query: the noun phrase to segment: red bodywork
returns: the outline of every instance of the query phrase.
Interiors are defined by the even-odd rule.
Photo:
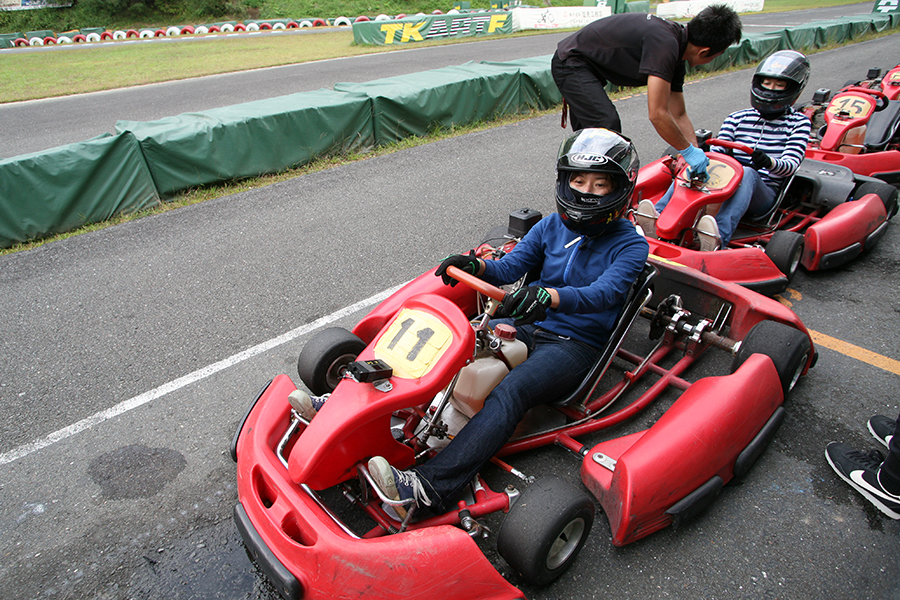
[[[897,186],[900,181],[900,137],[897,132],[900,121],[900,64],[892,69],[881,79],[868,80],[844,87],[826,104],[810,104],[802,110],[818,126],[824,119],[824,125],[818,139],[813,139],[806,154],[808,158],[825,161],[847,167],[857,174],[880,178]]]
[[[406,417],[408,426],[472,356],[474,341],[469,318],[477,314],[477,295],[463,285],[445,286],[430,272],[414,280],[370,312],[353,330],[368,346],[359,359],[369,359],[402,310],[412,309],[435,316],[452,331],[453,340],[425,374],[412,378],[391,377],[393,389],[387,392],[344,378],[310,425],[300,424],[279,458],[279,447],[292,419],[287,397],[296,387],[287,375],[279,375],[262,392],[240,427],[233,450],[236,457],[239,503],[234,513],[248,550],[282,594],[292,598],[484,598],[489,599],[524,598],[524,594],[501,577],[467,533],[458,527],[461,518],[457,511],[411,523],[407,531],[396,533],[400,523],[386,513],[377,498],[351,497],[372,523],[370,530],[358,534],[350,531],[324,502],[319,491],[347,482],[370,457],[381,454],[399,469],[413,464],[413,448],[395,440],[390,431],[391,414]],[[587,403],[584,409],[560,408],[575,423],[565,429],[527,435],[504,446],[501,456],[556,443],[575,450],[582,445],[574,439],[623,423],[651,404],[666,390],[684,392],[650,429],[599,443],[587,453],[582,466],[583,483],[596,495],[609,519],[614,545],[624,545],[672,523],[677,516],[666,511],[712,480],[726,482],[733,478],[736,457],[752,443],[784,402],[782,388],[770,357],[755,353],[733,374],[687,382],[682,375],[710,346],[668,333],[647,358],[621,348],[617,357],[628,366],[620,382]],[[776,320],[809,334],[795,314],[778,302],[675,264],[653,259],[661,274],[654,280],[654,298],[678,293],[695,314],[728,315],[727,336],[740,341],[758,321]],[[482,480],[466,508],[474,518],[510,509],[510,494],[494,491]],[[650,374],[658,379],[634,400],[611,413],[587,419],[583,416]],[[614,473],[591,459],[598,451],[619,461]],[[670,368],[662,366],[663,359],[683,353]],[[815,358],[812,351],[804,371]]]

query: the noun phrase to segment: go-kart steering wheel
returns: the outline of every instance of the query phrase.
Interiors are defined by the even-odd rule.
[[[448,266],[446,272],[450,277],[467,285],[476,291],[481,293],[498,302],[502,302],[507,297],[507,293],[501,289],[478,278],[454,266]]]
[[[722,140],[717,138],[711,138],[706,142],[712,146],[718,146],[733,150],[737,150],[750,156],[754,151],[750,147],[742,143],[734,142],[726,140]]]
[[[889,101],[883,91],[875,89],[858,86],[852,86],[840,91],[841,94],[849,92],[867,94],[875,98],[875,110],[878,111],[882,110],[888,105]]]

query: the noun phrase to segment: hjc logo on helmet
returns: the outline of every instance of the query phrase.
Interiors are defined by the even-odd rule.
[[[569,156],[570,162],[574,163],[595,164],[593,165],[604,164],[609,160],[607,156],[603,155],[583,153],[574,153]]]

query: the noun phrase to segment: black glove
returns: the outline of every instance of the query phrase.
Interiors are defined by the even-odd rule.
[[[545,319],[547,309],[551,306],[552,299],[550,294],[545,288],[538,286],[528,286],[511,293],[498,309],[495,316],[500,317],[511,317],[515,319],[515,325],[527,324]]]
[[[764,169],[771,169],[775,162],[765,153],[762,150],[754,149],[751,155],[750,161],[753,168],[757,170]]]
[[[468,255],[451,255],[445,258],[437,269],[435,275],[441,277],[444,285],[454,286],[459,282],[446,274],[447,269],[450,265],[456,267],[472,275],[476,275],[480,268],[480,263],[473,249]]]

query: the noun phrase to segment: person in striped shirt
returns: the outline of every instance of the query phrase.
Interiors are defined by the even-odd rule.
[[[774,53],[761,62],[754,74],[751,85],[751,108],[736,111],[726,118],[718,134],[719,139],[741,143],[752,149],[751,155],[734,150],[734,156],[743,166],[743,178],[735,194],[721,205],[716,215],[706,214],[699,219],[695,228],[702,250],[715,250],[726,246],[744,215],[751,219],[763,217],[771,210],[784,184],[798,168],[805,154],[812,125],[807,117],[791,108],[808,82],[810,68],[808,59],[800,52],[785,50]],[[674,191],[674,183],[655,206],[650,200],[644,200],[639,204],[637,218],[646,236],[655,237],[655,220],[667,205]],[[715,147],[713,151],[726,152],[724,148]]]

